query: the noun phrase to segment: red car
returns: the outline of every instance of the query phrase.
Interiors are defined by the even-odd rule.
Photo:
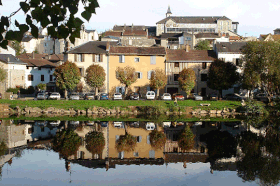
[[[184,100],[185,99],[183,95],[179,93],[176,93],[172,95],[172,98],[174,101],[176,96],[177,100]]]

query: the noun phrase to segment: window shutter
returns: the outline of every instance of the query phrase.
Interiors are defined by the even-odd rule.
[[[119,93],[119,87],[116,87],[116,93]]]
[[[114,136],[116,137],[116,141],[118,141],[120,137],[119,135]]]
[[[140,74],[140,79],[142,79],[142,75],[143,76],[141,71]]]
[[[119,58],[119,62],[122,63],[122,55],[120,55]]]
[[[140,143],[142,140],[142,136],[138,136],[138,142]]]
[[[126,93],[125,92],[125,87],[122,87],[122,94]]]
[[[82,60],[83,63],[84,61],[84,54],[81,54]]]
[[[125,61],[125,57],[126,56],[122,55],[122,63],[126,62]]]
[[[77,59],[77,54],[74,54],[74,60],[76,63]]]
[[[147,91],[150,91],[150,86],[147,86]]]
[[[103,54],[100,54],[100,62],[103,62]]]
[[[155,158],[155,151],[154,150],[150,150],[149,153],[149,158]]]
[[[150,64],[153,65],[157,64],[156,63],[156,56],[151,56],[150,60]]]
[[[95,62],[95,58],[96,58],[95,54],[92,54],[92,59],[93,61],[91,62]]]
[[[148,79],[151,79],[151,72],[153,71],[148,71]]]
[[[148,134],[147,139],[147,144],[150,144],[150,136]]]

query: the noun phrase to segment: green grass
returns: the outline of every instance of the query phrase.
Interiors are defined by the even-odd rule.
[[[135,100],[25,100],[11,100],[1,99],[0,104],[9,104],[12,108],[16,106],[23,108],[27,106],[30,107],[38,107],[42,109],[52,107],[64,109],[68,109],[72,108],[75,109],[84,110],[95,107],[111,108],[118,107],[125,108],[129,106],[152,106],[163,107],[168,108],[174,105],[173,101],[168,101],[156,100],[152,101],[142,100],[137,101]],[[203,110],[219,109],[228,108],[236,108],[242,105],[240,101],[203,101],[185,100],[183,101],[178,101],[179,107],[187,107],[200,108]],[[204,106],[200,106],[201,103],[210,103],[210,107]]]

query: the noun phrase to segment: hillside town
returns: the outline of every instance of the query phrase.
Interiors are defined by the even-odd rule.
[[[191,92],[204,97],[217,92],[207,86],[208,73],[211,63],[218,60],[234,64],[237,68],[238,73],[242,73],[241,62],[242,54],[241,49],[250,41],[276,41],[280,40],[280,28],[275,29],[273,34],[261,34],[259,38],[251,37],[244,37],[238,34],[238,27],[239,23],[225,16],[172,16],[171,6],[169,6],[165,16],[152,26],[140,25],[115,25],[110,29],[100,34],[95,30],[87,30],[83,24],[78,38],[76,38],[74,44],[67,40],[50,38],[46,30],[40,29],[39,38],[35,38],[27,31],[21,42],[16,45],[21,47],[15,48],[15,44],[11,40],[7,50],[1,48],[0,55],[0,61],[7,73],[7,78],[1,87],[0,92],[4,92],[17,87],[21,87],[26,89],[31,88],[38,91],[38,84],[45,84],[47,92],[61,92],[56,85],[56,80],[54,74],[55,68],[67,61],[74,63],[78,66],[81,76],[81,80],[79,84],[81,88],[80,92],[94,92],[95,90],[87,84],[85,78],[87,68],[93,64],[101,66],[104,70],[106,75],[104,85],[98,89],[99,93],[113,94],[114,92],[125,94],[126,86],[117,79],[116,74],[117,68],[129,66],[136,69],[137,81],[128,88],[133,92],[137,92],[140,96],[144,96],[147,91],[154,90],[150,85],[151,73],[157,69],[164,70],[167,80],[166,86],[160,89],[159,96],[166,92],[171,94],[180,93],[187,97],[186,92],[182,90],[178,82],[179,74],[184,68],[191,68],[195,72],[196,80],[195,85]],[[222,96],[232,93],[242,93],[242,87],[237,83],[230,88],[222,90]],[[207,48],[205,49],[198,47],[207,40]],[[75,89],[69,91],[77,91],[77,87]]]

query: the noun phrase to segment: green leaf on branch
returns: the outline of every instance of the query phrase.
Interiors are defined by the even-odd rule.
[[[1,16],[1,23],[7,26],[8,28],[9,26],[9,22],[8,17],[4,16]]]
[[[28,4],[24,2],[20,2],[20,5],[22,9],[26,14],[29,10],[30,9],[29,4]]]
[[[85,11],[81,13],[82,17],[88,21],[89,21],[91,17],[91,13],[87,11]]]
[[[32,23],[31,28],[31,32],[32,36],[35,36],[33,37],[38,38],[38,32],[39,32],[38,28],[34,25]]]

